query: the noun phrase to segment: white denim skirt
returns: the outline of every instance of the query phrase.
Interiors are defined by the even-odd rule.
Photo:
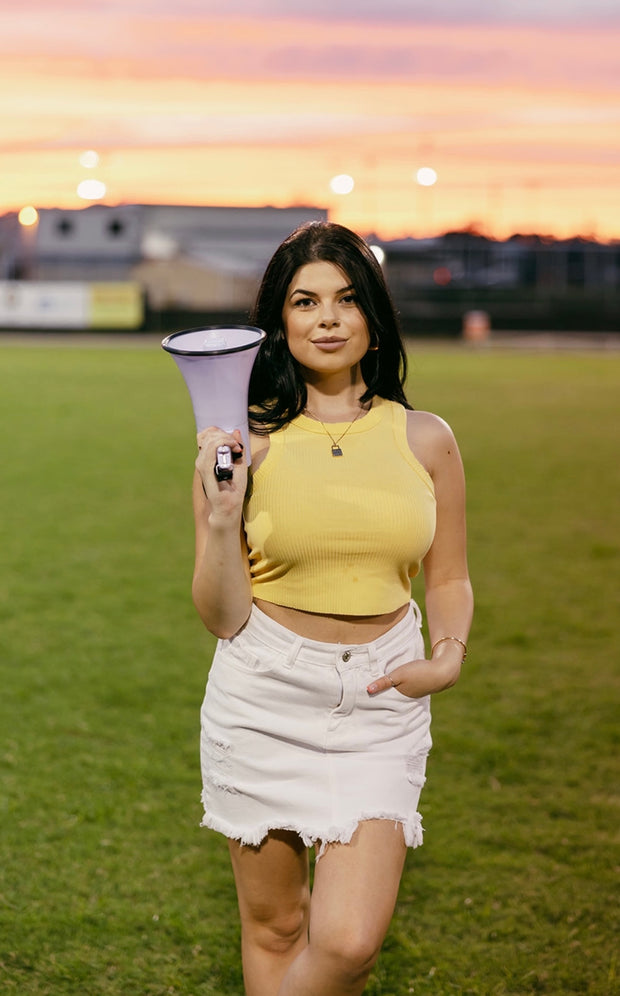
[[[319,845],[319,854],[329,842],[348,843],[361,820],[386,819],[402,826],[406,845],[416,847],[422,843],[422,827],[417,805],[425,779],[426,759],[432,743],[430,732],[430,696],[413,699],[392,688],[371,697],[365,689],[372,680],[409,661],[425,657],[420,611],[413,601],[406,616],[378,640],[363,645],[328,644],[302,638],[275,622],[254,606],[247,624],[231,639],[218,641],[201,710],[201,757],[204,815],[202,824],[246,845],[258,846],[271,829],[295,831],[307,846]]]

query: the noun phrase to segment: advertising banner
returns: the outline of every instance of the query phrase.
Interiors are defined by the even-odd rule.
[[[138,328],[143,322],[143,294],[139,284],[131,282],[88,283],[60,281],[0,281],[0,327],[11,329],[128,329]]]

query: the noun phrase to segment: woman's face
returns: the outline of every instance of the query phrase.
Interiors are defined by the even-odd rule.
[[[351,369],[358,364],[369,348],[370,336],[366,319],[358,305],[356,295],[349,278],[340,268],[329,262],[317,261],[303,265],[295,274],[287,290],[282,315],[284,329],[289,350],[306,373],[306,380],[310,374],[328,376]]]

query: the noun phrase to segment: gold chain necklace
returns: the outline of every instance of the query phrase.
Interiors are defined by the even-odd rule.
[[[343,432],[335,439],[322,421],[306,407],[305,411],[316,421],[322,426],[325,432],[332,441],[331,452],[333,457],[339,457],[343,456],[342,448],[339,446],[340,440],[344,437],[364,411],[361,407],[355,417],[347,426]]]

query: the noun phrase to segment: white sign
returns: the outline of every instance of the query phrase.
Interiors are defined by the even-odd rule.
[[[130,282],[108,283],[13,281],[0,281],[0,327],[15,329],[29,328],[36,329],[136,328],[141,324],[143,317],[142,293],[139,285]]]

